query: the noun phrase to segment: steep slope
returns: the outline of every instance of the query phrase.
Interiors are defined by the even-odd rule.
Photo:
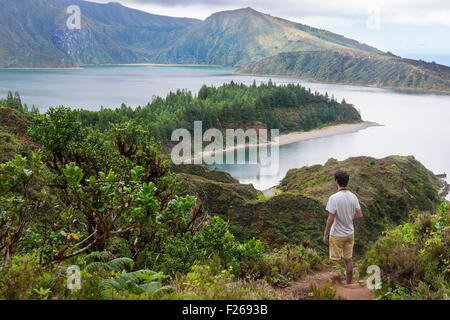
[[[331,159],[323,166],[319,165],[290,170],[279,187],[282,192],[270,198],[262,196],[250,185],[243,185],[235,181],[216,180],[208,171],[179,168],[177,178],[180,182],[179,192],[197,195],[211,214],[217,214],[230,221],[232,233],[243,239],[259,236],[272,245],[279,245],[284,243],[301,244],[312,247],[325,255],[327,249],[322,242],[323,231],[328,214],[325,209],[327,198],[336,191],[332,176],[336,169],[347,169],[351,175],[350,189],[359,197],[365,218],[356,222],[356,231],[358,235],[355,244],[355,252],[359,255],[366,251],[370,244],[377,239],[386,228],[397,225],[406,220],[411,210],[434,210],[442,200],[437,193],[442,184],[432,173],[412,157],[391,156],[383,159],[364,157],[350,158],[341,162]]]
[[[84,64],[121,63],[143,62],[147,61],[153,50],[166,46],[178,31],[197,22],[195,19],[165,17],[146,13],[124,7],[117,3],[101,4],[78,0],[20,0],[14,1],[0,0],[0,67],[65,67]],[[69,16],[65,10],[71,5],[79,5],[81,12],[81,30],[69,30],[65,24]]]
[[[34,147],[33,143],[26,133],[31,123],[31,117],[14,109],[0,105],[0,163],[10,161],[15,155],[20,154],[29,158],[30,158],[31,151]]]
[[[241,66],[281,52],[308,50],[338,49],[361,50],[374,53],[382,54],[384,53],[372,47],[327,31],[313,28],[256,11],[251,8],[240,9],[215,13],[202,22],[191,27],[178,39],[170,46],[157,56],[156,61],[161,62],[206,64],[236,66]]]
[[[14,1],[0,0],[0,67],[27,67],[50,66],[57,66],[64,67],[73,66],[73,63],[51,40],[53,36],[53,22],[57,12],[62,10],[60,5],[55,1],[30,1],[20,0]]]
[[[383,55],[379,55],[362,52],[357,52],[328,50],[326,51],[311,51],[282,53],[256,62],[238,69],[236,73],[243,74],[286,75],[324,82],[355,84],[389,88],[410,89],[431,90],[443,92],[450,92],[450,67],[433,63]]]
[[[450,270],[449,266],[450,248],[450,203],[447,201],[442,203],[436,212],[416,212],[412,214],[408,222],[400,225],[395,228],[384,233],[371,247],[366,253],[359,267],[359,273],[364,273],[370,265],[378,265],[381,270],[381,287],[376,292],[377,298],[396,300],[448,300],[450,295]]]

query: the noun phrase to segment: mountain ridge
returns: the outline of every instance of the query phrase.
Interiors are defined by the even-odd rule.
[[[155,61],[161,63],[189,63],[210,64],[230,66],[241,66],[282,52],[324,49],[359,50],[385,55],[385,53],[377,49],[325,30],[318,29],[260,12],[249,7],[240,9],[223,11],[214,13],[203,21],[188,28],[185,33],[157,55]]]
[[[8,0],[0,0],[1,11],[0,16],[0,67],[4,68],[25,67],[72,67],[84,64],[105,64],[147,62],[153,49],[163,47],[179,30],[197,22],[197,19],[168,17],[146,13],[138,10],[128,8],[116,3],[101,4],[78,0],[18,0],[11,4]],[[80,7],[81,13],[81,30],[69,30],[65,24],[69,16],[66,11],[68,5],[76,5]]]
[[[450,92],[450,67],[411,59],[404,59],[357,41],[329,31],[312,27],[257,11],[250,7],[224,11],[214,13],[203,21],[189,18],[179,18],[157,15],[129,8],[117,3],[100,4],[81,0],[17,0],[11,4],[5,0],[0,0],[0,5],[3,9],[0,13],[0,68],[18,68],[73,67],[83,65],[107,65],[149,63],[206,65],[238,67],[237,73],[298,77],[316,81],[390,88],[422,90],[446,93]],[[66,11],[68,5],[79,5],[82,15],[82,27],[78,30],[69,30],[65,24],[69,16]]]
[[[239,66],[265,58],[281,52],[325,48],[360,50],[383,54],[380,50],[328,31],[314,28],[257,11],[249,7],[239,9],[216,12],[203,21],[189,18],[179,18],[157,15],[129,8],[117,3],[102,4],[79,0],[18,0],[11,4],[5,0],[0,0],[0,6],[4,8],[0,21],[2,28],[0,35],[0,67],[70,67],[88,64],[118,64],[151,62],[164,63],[185,63]],[[65,9],[70,5],[79,5],[82,16],[82,28],[78,30],[69,30],[65,24],[69,16]]]
[[[326,51],[310,51],[281,53],[237,69],[236,74],[247,74],[271,76],[291,76],[319,82],[348,84],[411,90],[424,90],[445,93],[450,93],[450,67],[433,63],[390,56],[383,56],[361,52],[348,52],[330,50]]]

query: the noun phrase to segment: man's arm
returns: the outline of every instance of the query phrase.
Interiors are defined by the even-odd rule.
[[[323,241],[325,245],[328,245],[328,235],[330,231],[330,230],[335,218],[335,215],[331,213],[329,213],[323,238]]]
[[[356,210],[355,214],[354,219],[359,219],[363,217],[362,210],[360,209],[358,210]]]

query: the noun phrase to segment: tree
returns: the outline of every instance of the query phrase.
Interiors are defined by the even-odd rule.
[[[5,104],[10,107],[14,107],[14,100],[13,95],[11,91],[8,91],[8,92]]]
[[[39,153],[33,153],[31,169],[27,169],[27,160],[18,154],[12,161],[0,165],[0,253],[3,258],[3,266],[8,265],[10,259],[17,245],[23,240],[25,231],[29,227],[31,222],[39,216],[42,212],[42,208],[46,200],[46,190],[38,192],[31,187],[36,179],[41,173],[43,168]]]
[[[168,235],[189,233],[203,213],[201,206],[195,205],[195,199],[191,197],[174,197],[175,178],[169,169],[171,163],[161,155],[158,146],[140,126],[133,122],[128,122],[112,126],[106,133],[82,127],[78,119],[79,113],[68,108],[59,107],[48,111],[45,115],[37,115],[29,131],[32,138],[43,146],[43,159],[48,165],[49,171],[46,180],[53,186],[52,191],[53,207],[58,208],[59,212],[53,212],[53,223],[61,230],[49,260],[61,261],[92,250],[103,251],[112,239],[119,238],[128,242],[134,259],[138,259],[146,244],[151,243],[155,248],[162,249]]]
[[[208,87],[205,85],[203,85],[200,89],[198,94],[198,98],[202,100],[206,100],[206,99],[208,96]]]
[[[15,109],[21,111],[19,112],[23,112],[23,108],[19,92],[16,91],[14,95],[14,107]]]

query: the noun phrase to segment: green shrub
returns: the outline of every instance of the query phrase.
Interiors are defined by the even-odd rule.
[[[92,252],[81,259],[84,266],[81,273],[82,277],[82,286],[81,290],[73,292],[74,299],[103,299],[107,300],[114,299],[149,299],[169,288],[162,285],[162,281],[167,277],[162,273],[149,270],[140,270],[132,271],[134,264],[132,259],[125,257],[115,258],[111,259],[111,254],[107,252]]]
[[[412,217],[413,221],[399,226],[383,235],[371,248],[366,254],[362,262],[360,272],[364,272],[369,265],[376,265],[380,267],[382,278],[382,288],[376,291],[378,298],[383,299],[436,298],[444,299],[450,296],[450,275],[448,271],[450,263],[450,206],[448,202],[444,202],[435,215],[413,212]]]
[[[331,287],[329,283],[325,283],[320,285],[311,284],[310,289],[310,293],[309,295],[311,300],[339,300],[339,299],[336,295],[336,294],[335,290]]]
[[[232,267],[218,272],[215,272],[210,266],[204,265],[193,265],[191,271],[186,275],[177,277],[173,283],[174,291],[162,297],[162,299],[175,299],[182,300],[186,299],[193,300],[250,300],[254,299],[258,300],[279,299],[278,293],[264,281],[260,280],[254,281],[249,281],[235,280],[233,273]]]
[[[59,299],[64,298],[65,290],[65,281],[60,268],[56,267],[44,269],[39,263],[39,258],[32,255],[26,255],[24,256],[13,256],[10,263],[0,271],[0,299],[13,300],[36,300]]]
[[[254,272],[254,277],[263,278],[272,285],[281,286],[285,286],[288,282],[298,280],[312,270],[318,270],[329,262],[319,257],[319,255],[314,251],[308,248],[304,248],[303,246],[286,246],[280,249],[274,249],[263,257],[255,267]]]
[[[242,244],[235,240],[234,236],[229,230],[228,224],[223,220],[217,216],[212,218],[212,221],[203,227],[202,230],[191,236],[187,235],[185,236],[179,235],[167,240],[164,252],[160,257],[157,265],[159,269],[167,274],[172,275],[178,272],[184,274],[188,272],[194,264],[209,264],[215,260],[221,268],[227,268],[232,266],[234,276],[239,276],[251,269],[253,265],[261,259],[268,245],[256,239],[252,239],[247,242]]]

